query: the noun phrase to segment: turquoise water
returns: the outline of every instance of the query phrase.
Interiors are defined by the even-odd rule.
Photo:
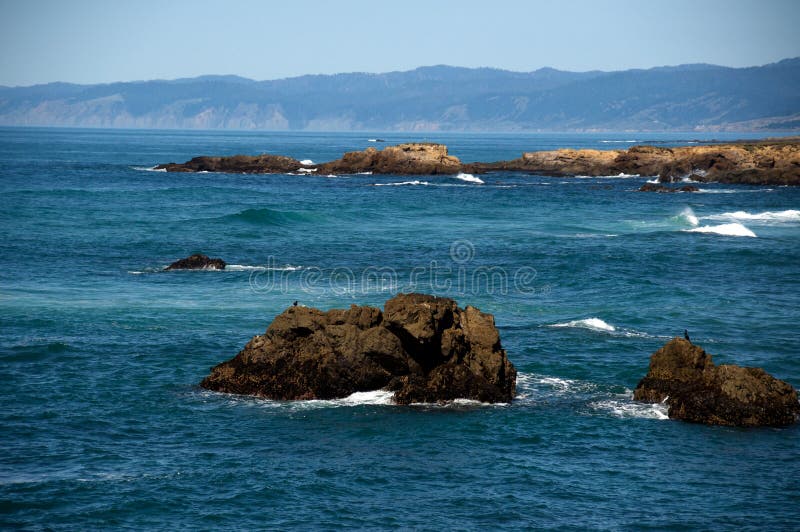
[[[320,162],[375,144],[368,139],[441,141],[465,161],[511,159],[526,150],[571,147],[614,148],[649,141],[683,144],[699,134],[514,135],[241,133],[0,128],[0,526],[31,529],[162,528],[200,529],[379,528],[751,528],[796,529],[800,511],[800,434],[799,428],[746,430],[692,425],[666,420],[660,408],[631,402],[631,391],[646,372],[650,353],[685,329],[720,362],[756,365],[800,387],[800,189],[703,184],[698,194],[648,194],[635,192],[648,176],[564,179],[509,173],[454,177],[170,174],[146,170],[156,164],[206,154],[277,153]],[[285,403],[209,393],[196,387],[212,365],[229,358],[294,300],[325,309],[356,304],[380,305],[395,292],[411,290],[446,295],[494,314],[509,356],[519,370],[518,397],[511,405],[391,406],[378,394],[341,401]],[[195,251],[221,257],[234,267],[226,272],[159,272],[162,267]]]

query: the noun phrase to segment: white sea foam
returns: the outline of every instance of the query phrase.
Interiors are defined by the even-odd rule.
[[[631,329],[619,327],[610,324],[599,318],[589,318],[548,325],[548,327],[585,329],[596,332],[605,333],[614,336],[622,337],[645,338],[669,338],[669,336],[655,335]]]
[[[130,167],[133,169],[139,171],[161,172],[167,172],[166,168],[162,168],[162,169],[157,168],[157,165],[150,167]]]
[[[369,139],[366,141],[371,142],[377,142],[377,139]]]
[[[519,372],[517,376],[517,393],[515,400],[524,404],[552,398],[559,398],[567,396],[577,396],[583,394],[595,394],[599,387],[594,383],[590,382],[544,375]]]
[[[478,184],[484,184],[483,180],[471,174],[465,173],[459,173],[458,175],[454,176],[455,178],[463,181],[470,182]]]
[[[619,418],[639,418],[663,420],[669,419],[668,414],[668,406],[664,403],[644,403],[636,402],[630,399],[611,399],[593,402],[588,405],[594,409],[598,410]]]
[[[646,181],[646,183],[655,184],[660,184],[660,181],[658,176],[654,176],[653,178]]]
[[[312,173],[317,171],[317,168],[299,168],[297,171],[297,172],[302,173]]]
[[[621,173],[613,175],[590,176],[588,175],[577,175],[573,177],[581,179],[609,179],[632,178],[637,178],[641,177],[640,174],[628,174],[621,172]]]
[[[355,174],[357,175],[371,175],[374,173],[370,171],[366,171],[364,172],[359,172]]]
[[[415,180],[411,181],[398,182],[388,183],[374,183],[374,186],[405,186],[424,185],[428,185],[431,183],[424,181]]]
[[[583,328],[597,331],[614,332],[617,328],[598,318],[594,317],[579,320],[575,320],[567,322],[554,324],[550,325],[550,327]]]
[[[301,270],[303,266],[295,266],[289,265],[277,267],[272,267],[257,265],[248,265],[228,264],[225,269],[231,271],[292,271]]]
[[[775,189],[769,188],[765,189],[699,189],[694,193],[720,194],[752,193],[765,192],[771,192]]]
[[[311,165],[315,164],[312,160],[308,159],[305,159],[300,161],[300,163],[304,165]]]
[[[702,226],[684,230],[685,232],[708,233],[726,236],[745,237],[756,237],[757,235],[752,231],[740,223],[730,223],[713,226]]]
[[[383,390],[373,390],[375,391],[360,392],[356,392],[344,398],[332,401],[347,405],[384,405],[393,404],[394,392]]]
[[[725,221],[731,220],[738,221],[748,221],[756,223],[769,224],[792,223],[800,222],[800,210],[795,210],[791,209],[782,211],[767,211],[759,213],[751,213],[744,211],[727,212],[715,215],[704,216],[703,219]]]
[[[409,405],[414,407],[435,408],[441,408],[445,409],[452,408],[459,409],[481,407],[481,408],[488,407],[494,408],[501,407],[505,407],[509,406],[509,403],[490,403],[482,402],[477,400],[461,398],[458,398],[453,400],[440,403],[412,403]]]

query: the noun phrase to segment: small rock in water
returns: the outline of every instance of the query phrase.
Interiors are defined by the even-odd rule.
[[[698,346],[683,338],[674,338],[652,355],[648,373],[639,383],[634,392],[634,400],[653,403],[666,401],[670,418],[705,424],[751,427],[756,426],[785,426],[797,421],[800,411],[797,392],[790,384],[772,377],[762,369],[727,365],[715,366],[711,356]]]
[[[165,268],[165,270],[224,270],[227,264],[220,258],[209,258],[208,256],[201,254],[195,254],[185,258],[174,262]]]

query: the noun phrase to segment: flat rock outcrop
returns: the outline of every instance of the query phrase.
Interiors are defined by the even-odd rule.
[[[165,268],[165,270],[225,270],[226,264],[221,258],[211,258],[202,254],[195,254],[185,258],[181,259],[174,262]]]
[[[652,355],[648,373],[639,383],[634,391],[634,400],[646,402],[666,402],[669,407],[668,414],[670,418],[705,424],[749,427],[758,426],[785,426],[797,421],[800,411],[797,392],[790,384],[772,377],[762,369],[727,365],[715,366],[711,356],[700,347],[682,338],[674,338]]]
[[[394,401],[399,404],[443,402],[461,398],[493,403],[511,401],[515,394],[516,372],[501,345],[493,316],[470,306],[462,309],[451,299],[421,294],[400,294],[386,302],[384,311],[374,307],[353,305],[348,309],[321,310],[293,305],[276,317],[263,335],[254,336],[235,357],[214,367],[200,385],[208,390],[286,400],[342,398],[357,392],[385,389],[394,391]]]
[[[424,175],[449,174],[458,174],[462,168],[461,162],[458,158],[449,155],[447,147],[441,144],[427,143],[408,143],[394,146],[388,146],[382,150],[370,147],[363,151],[351,152],[346,153],[341,159],[318,165],[318,174],[335,174],[369,172],[379,174]]]

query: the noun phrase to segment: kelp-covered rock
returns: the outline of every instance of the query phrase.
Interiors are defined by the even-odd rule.
[[[292,306],[276,317],[264,335],[255,336],[234,358],[215,367],[201,383],[201,387],[222,392],[252,395],[282,400],[342,398],[356,392],[384,389],[394,390],[396,403],[439,402],[462,398],[494,403],[511,401],[515,393],[516,371],[503,350],[493,317],[469,306],[462,310],[452,299],[420,294],[401,294],[387,301],[383,313],[379,308],[352,305],[348,310],[336,309],[325,312],[302,306]]]

